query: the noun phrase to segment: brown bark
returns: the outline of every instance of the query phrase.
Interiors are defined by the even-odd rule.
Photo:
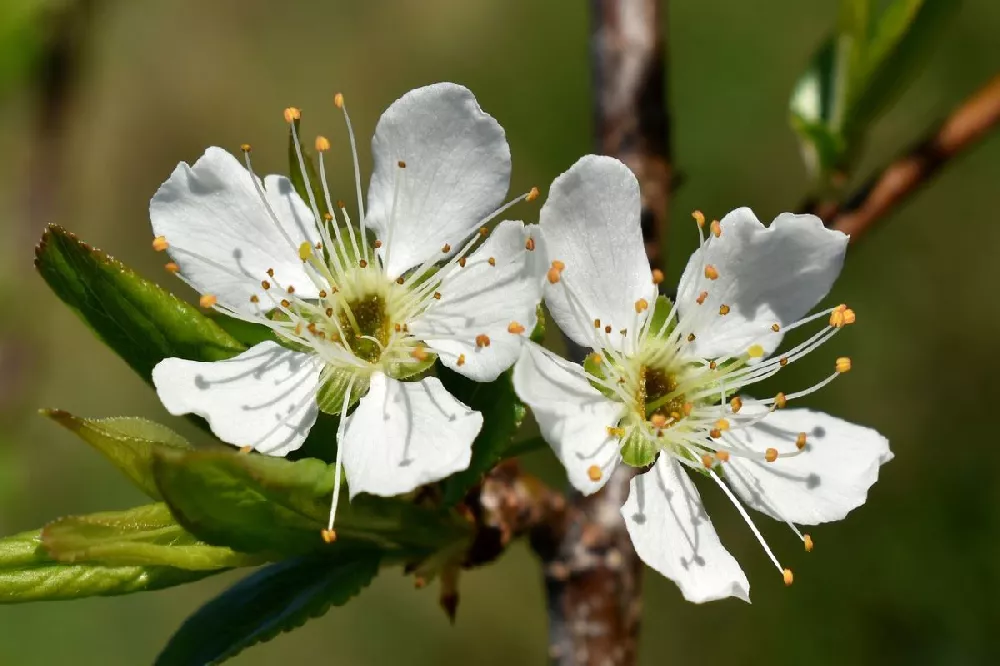
[[[1000,76],[999,74],[955,110],[926,138],[874,177],[841,205],[828,205],[824,209],[813,211],[831,227],[851,235],[851,241],[856,242],[876,223],[888,215],[912,194],[932,179],[945,165],[977,142],[1000,122]]]

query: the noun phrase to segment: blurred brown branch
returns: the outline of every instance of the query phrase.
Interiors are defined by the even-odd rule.
[[[532,543],[543,562],[549,613],[550,662],[562,666],[625,666],[635,663],[640,625],[642,564],[635,553],[618,510],[627,496],[632,469],[621,465],[600,493],[587,497],[571,491],[565,510],[532,531]],[[666,10],[666,0],[591,0],[591,54],[594,102],[594,126],[598,152],[618,157],[637,175],[642,195],[642,228],[647,254],[653,266],[661,262],[661,237],[665,233],[672,174],[670,155],[670,126],[667,102],[665,44],[662,28]]]
[[[818,203],[807,206],[806,210],[820,216],[828,226],[851,235],[851,241],[855,242],[877,222],[890,213],[910,195],[927,183],[948,163],[981,139],[1000,122],[1000,74],[993,79],[955,110],[923,140],[876,175],[842,204]]]

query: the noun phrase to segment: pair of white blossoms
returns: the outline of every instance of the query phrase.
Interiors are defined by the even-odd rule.
[[[364,210],[354,137],[347,120],[354,163],[358,210],[355,223],[328,192],[323,155],[330,143],[319,136],[319,183],[307,183],[305,202],[283,176],[254,176],[247,145],[243,161],[212,147],[192,167],[182,162],[151,200],[155,248],[170,251],[169,268],[202,294],[201,305],[270,328],[275,338],[226,361],[207,363],[169,357],[155,367],[152,380],[170,413],[203,415],[220,439],[270,455],[285,455],[302,445],[320,410],[340,415],[336,464],[345,472],[350,494],[398,495],[466,468],[484,419],[449,393],[438,378],[425,375],[435,360],[475,381],[493,381],[513,365],[513,384],[581,493],[597,492],[620,462],[640,469],[621,512],[637,551],[647,564],[676,582],[687,599],[698,602],[731,596],[749,600],[749,584],[739,565],[720,542],[688,473],[713,480],[733,502],[787,582],[792,580],[765,543],[741,503],[786,522],[811,549],[812,540],[794,527],[839,519],[861,504],[891,452],[879,433],[821,413],[784,407],[850,369],[850,360],[839,358],[831,375],[810,389],[754,401],[740,392],[806,355],[855,319],[844,305],[805,316],[827,293],[841,268],[848,238],[811,216],[783,214],[766,228],[744,207],[713,223],[686,267],[673,305],[656,292],[663,275],[650,269],[641,238],[639,184],[627,167],[610,157],[586,156],[554,181],[537,226],[503,220],[489,233],[485,225],[520,200],[537,197],[536,189],[506,204],[511,158],[503,130],[463,86],[438,84],[408,92],[382,115],[372,142],[374,169]],[[543,295],[553,319],[570,338],[592,352],[583,365],[568,362],[527,340]],[[773,355],[786,331],[817,321],[821,330],[779,356]],[[287,109],[302,173],[308,174],[296,130],[297,110]],[[326,539],[334,539],[332,510]]]

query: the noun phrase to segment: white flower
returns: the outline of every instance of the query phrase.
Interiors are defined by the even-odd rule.
[[[737,209],[716,223],[686,266],[674,305],[656,294],[660,271],[651,273],[641,240],[639,184],[627,167],[612,158],[587,156],[556,180],[541,213],[540,232],[549,265],[544,297],[554,320],[578,344],[593,351],[581,367],[534,345],[526,345],[514,371],[515,389],[534,412],[542,433],[566,467],[571,484],[587,495],[600,489],[618,462],[649,469],[631,481],[630,494],[621,511],[638,554],[652,567],[676,582],[687,599],[698,602],[733,596],[749,601],[749,583],[736,561],[721,544],[692,481],[683,470],[710,477],[732,501],[788,584],[793,574],[780,565],[739,501],[788,524],[811,550],[812,540],[794,526],[838,520],[863,503],[881,465],[892,458],[887,441],[873,430],[805,409],[784,409],[785,405],[822,387],[850,368],[849,358],[837,359],[833,374],[809,389],[757,401],[740,395],[741,390],[768,378],[817,348],[855,318],[845,305],[804,316],[829,290],[841,268],[848,238],[826,228],[814,216],[782,214],[766,229],[747,208]],[[768,358],[787,331],[813,322],[830,324],[779,356]]]
[[[281,343],[264,342],[227,361],[208,363],[169,358],[156,365],[152,377],[161,400],[172,414],[194,413],[206,418],[215,434],[227,442],[282,456],[302,445],[320,410],[341,415],[336,463],[345,469],[351,494],[398,495],[462,469],[469,464],[472,443],[482,425],[482,416],[451,396],[437,378],[415,379],[439,357],[446,366],[475,380],[491,381],[512,365],[520,353],[524,333],[534,327],[542,288],[528,265],[534,243],[522,222],[502,221],[490,235],[483,225],[520,200],[535,198],[537,189],[503,206],[510,176],[510,153],[501,125],[481,110],[470,90],[445,82],[411,91],[390,106],[379,121],[372,143],[374,170],[364,211],[354,136],[344,108],[353,157],[359,211],[355,227],[341,202],[334,203],[327,187],[323,154],[331,146],[326,138],[317,138],[320,183],[306,183],[310,201],[302,201],[287,178],[272,175],[260,180],[252,172],[249,146],[244,146],[245,166],[222,149],[210,148],[192,167],[182,162],[150,201],[156,249],[168,249],[173,261],[168,267],[202,294],[201,304],[236,318],[267,326]],[[302,173],[307,173],[296,127],[299,111],[286,109]]]

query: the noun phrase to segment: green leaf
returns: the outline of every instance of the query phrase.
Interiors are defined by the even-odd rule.
[[[115,351],[147,382],[151,382],[151,372],[156,363],[168,356],[201,361],[225,360],[245,350],[244,346],[192,306],[178,299],[155,284],[140,277],[116,259],[84,243],[61,227],[50,224],[36,250],[36,268],[58,297],[73,309],[96,334],[104,342]]]
[[[158,451],[154,468],[158,487],[180,523],[195,535],[209,543],[227,546],[243,552],[297,554],[320,550],[326,552],[360,543],[402,553],[426,553],[470,536],[469,527],[454,514],[420,507],[403,500],[362,495],[349,502],[345,491],[337,508],[336,543],[326,545],[320,534],[327,524],[334,480],[334,467],[314,459],[293,461],[251,454]]]
[[[153,451],[159,448],[186,450],[192,449],[188,441],[165,426],[144,419],[123,417],[100,419],[83,419],[61,410],[41,410],[43,414],[76,434],[103,454],[141,490],[153,499],[161,499],[152,475]]]
[[[165,504],[159,503],[123,511],[61,518],[45,526],[41,533],[41,540],[50,557],[61,562],[72,563],[80,561],[108,565],[170,566],[188,570],[209,571],[260,564],[263,560],[223,547],[207,545],[183,529],[176,521]]]
[[[513,437],[525,416],[525,408],[514,392],[511,377],[511,371],[506,372],[493,382],[475,382],[440,365],[436,373],[449,392],[471,408],[483,414],[483,426],[473,445],[472,457],[468,468],[449,477],[443,481],[445,505],[451,505],[460,501],[473,486],[480,481],[481,477],[501,460],[509,456]]]
[[[823,44],[794,88],[790,104],[792,127],[799,136],[806,161],[821,187],[836,188],[844,181],[842,174],[850,169],[859,152],[869,125],[911,81],[922,60],[930,51],[931,43],[960,4],[959,0],[892,0],[880,16],[874,17],[869,0],[842,0],[840,17],[836,32]]]
[[[273,639],[281,633],[297,628],[309,620],[323,615],[333,606],[342,606],[369,584],[378,572],[380,557],[378,551],[354,551],[335,554],[330,557],[298,557],[269,566],[244,579],[208,603],[185,621],[156,660],[156,666],[198,666],[221,663],[255,644]]]
[[[32,531],[0,539],[0,604],[76,599],[94,596],[113,596],[166,588],[198,580],[213,575],[214,571],[193,571],[161,566],[110,566],[95,564],[66,564],[53,560],[42,545],[40,531]]]

